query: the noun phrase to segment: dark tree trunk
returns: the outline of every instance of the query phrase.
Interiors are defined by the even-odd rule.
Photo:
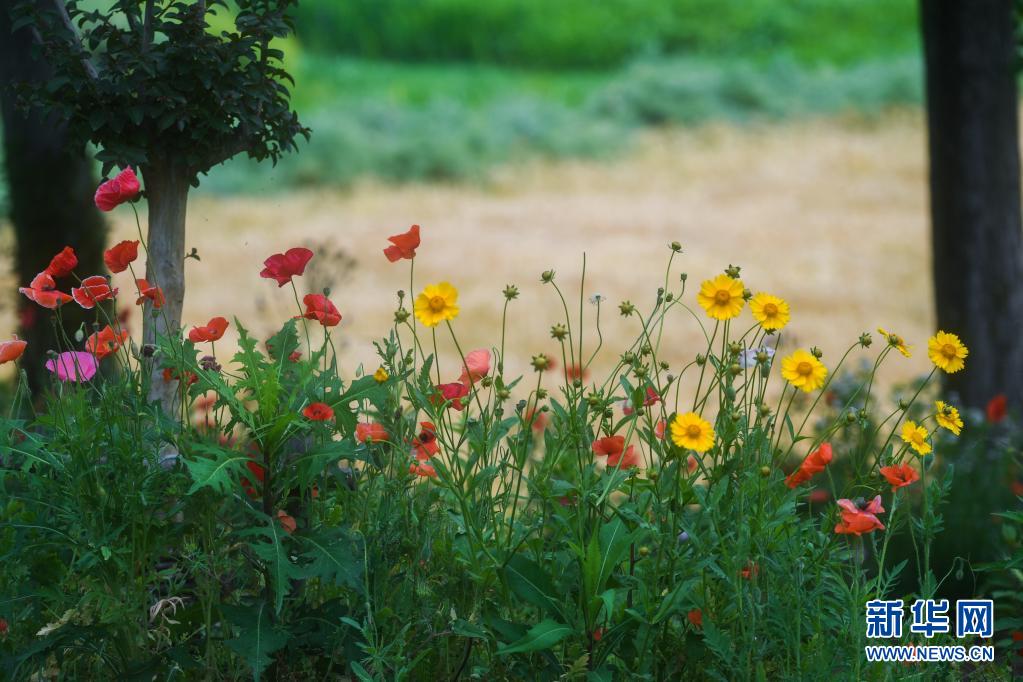
[[[1004,392],[1017,407],[1023,398],[1023,231],[1021,220],[1014,0],[921,0],[921,24],[925,51],[933,252],[933,270],[938,328],[958,334],[971,350],[964,371],[948,376],[948,386],[966,406],[983,407],[992,396]]]
[[[39,109],[26,112],[17,107],[11,85],[20,82],[41,82],[50,76],[47,66],[32,57],[33,33],[27,28],[12,33],[9,12],[12,0],[0,0],[0,109],[2,113],[5,169],[9,190],[10,217],[13,223],[16,239],[15,259],[17,280],[22,287],[48,265],[50,258],[68,244],[76,250],[80,264],[76,272],[92,275],[105,272],[102,257],[105,241],[104,223],[92,200],[97,184],[83,145],[70,145],[64,124]],[[23,298],[18,299],[21,336],[29,342],[22,360],[34,391],[47,381],[44,366],[46,351],[58,349],[58,339],[46,311]],[[66,307],[62,313],[69,338],[82,322],[93,319],[76,305]],[[68,282],[58,282],[66,292]]]
[[[186,169],[171,162],[155,161],[144,166],[143,171],[148,208],[147,262],[146,279],[163,289],[165,302],[162,308],[148,313],[144,321],[144,343],[151,344],[156,342],[157,336],[178,335],[180,328],[185,285],[184,274],[186,205],[191,175]],[[149,398],[161,403],[165,411],[173,415],[177,409],[176,400],[178,385],[176,381],[164,382],[158,362],[154,367]]]

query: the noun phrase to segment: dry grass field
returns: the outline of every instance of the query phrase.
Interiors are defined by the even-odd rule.
[[[598,291],[607,298],[602,317],[605,344],[595,369],[606,367],[638,329],[638,322],[617,317],[617,303],[625,298],[647,308],[661,282],[672,239],[686,248],[676,267],[690,274],[686,300],[694,306],[698,282],[735,263],[749,289],[775,293],[790,301],[794,315],[784,346],[818,344],[831,365],[861,332],[882,325],[904,334],[921,349],[932,326],[924,132],[920,113],[905,112],[870,121],[833,119],[737,128],[720,126],[649,133],[634,154],[612,163],[580,162],[542,163],[503,169],[482,185],[361,185],[348,192],[318,191],[228,199],[199,194],[190,203],[188,247],[196,246],[202,261],[189,261],[185,324],[196,324],[216,315],[235,316],[262,335],[295,310],[291,293],[258,276],[264,257],[300,244],[318,251],[302,285],[333,288],[331,296],[345,317],[336,332],[351,366],[375,367],[371,341],[387,331],[396,305],[395,291],[408,287],[408,264],[389,264],[381,253],[386,237],[419,222],[424,236],[416,263],[416,286],[446,279],[459,288],[462,311],[455,325],[464,349],[498,344],[503,285],[517,283],[522,293],[510,310],[508,367],[512,372],[525,370],[529,354],[557,352],[548,328],[559,319],[560,302],[551,288],[540,284],[539,273],[552,267],[566,295],[578,296],[583,252],[587,257],[586,297]],[[701,351],[701,334],[693,319],[679,314],[669,322],[665,344],[667,359],[675,364]],[[927,365],[920,351],[910,360],[894,357],[886,379],[906,378]],[[112,239],[129,238],[136,232],[130,210],[116,211]],[[456,366],[444,333],[441,364],[454,379]],[[588,343],[592,348],[594,307],[586,303]]]

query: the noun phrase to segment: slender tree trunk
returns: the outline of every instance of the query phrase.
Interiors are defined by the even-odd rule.
[[[938,328],[958,334],[971,350],[964,370],[948,377],[948,386],[966,406],[983,407],[992,396],[1002,392],[1018,407],[1023,400],[1023,227],[1021,223],[1016,48],[1013,0],[921,0],[921,24],[925,48],[934,278]]]
[[[148,232],[147,241],[148,255],[146,277],[149,282],[161,287],[166,302],[160,309],[150,308],[144,321],[143,332],[144,344],[156,344],[158,336],[177,336],[180,330],[184,294],[185,218],[190,176],[187,171],[174,163],[158,161],[142,167],[148,206]],[[159,402],[169,414],[176,414],[178,381],[164,381],[159,361],[154,366],[149,399]]]
[[[106,237],[104,222],[93,204],[93,197],[97,184],[91,163],[86,156],[84,146],[70,144],[64,123],[42,110],[21,111],[11,88],[15,83],[40,83],[51,77],[48,65],[32,57],[33,34],[26,28],[11,33],[10,0],[0,0],[0,111],[2,115],[5,171],[9,190],[9,208],[16,238],[15,270],[19,286],[24,286],[48,265],[50,258],[68,244],[75,249],[79,260],[77,272],[84,276],[105,273],[102,257]],[[47,351],[63,349],[62,336],[72,338],[77,327],[95,317],[75,305],[66,306],[62,312],[65,327],[63,333],[56,332],[45,310],[19,296],[20,334],[28,343],[21,365],[26,369],[32,390],[37,391],[48,383],[48,374],[44,368]],[[57,283],[66,291],[68,281]]]

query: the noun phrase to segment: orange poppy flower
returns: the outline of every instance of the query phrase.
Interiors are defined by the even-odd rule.
[[[833,457],[832,449],[829,443],[822,443],[819,448],[808,455],[801,464],[799,468],[787,477],[784,481],[789,488],[795,488],[808,481],[816,475],[823,472],[828,464],[832,461]]]
[[[193,343],[208,342],[214,342],[220,340],[223,336],[229,324],[225,318],[217,316],[213,318],[204,326],[196,326],[190,331],[188,337]]]
[[[0,365],[14,361],[21,357],[27,345],[26,341],[18,339],[16,335],[11,339],[13,340],[0,342]]]
[[[82,286],[71,290],[72,296],[77,303],[84,309],[92,309],[97,304],[103,301],[108,300],[117,295],[118,289],[111,289],[108,281],[105,277],[96,275],[88,277],[81,282]]]
[[[45,272],[55,278],[65,276],[71,273],[78,264],[78,259],[73,249],[69,246],[65,246],[63,250],[52,258]]]
[[[46,308],[54,309],[58,306],[69,302],[74,299],[69,295],[56,290],[56,285],[53,276],[45,271],[36,276],[28,287],[19,288],[19,292],[37,304]]]
[[[750,580],[755,577],[759,576],[759,566],[756,562],[748,561],[745,567],[740,570],[741,577],[746,580]]]
[[[893,493],[899,488],[907,486],[920,479],[920,477],[917,471],[911,466],[907,464],[902,464],[898,465],[893,465],[880,468],[880,472],[892,487]]]
[[[318,321],[325,327],[329,327],[336,326],[341,321],[342,316],[332,302],[325,296],[321,294],[307,294],[303,299],[306,309],[305,313],[299,317]]]
[[[412,225],[410,229],[404,233],[391,236],[387,238],[392,244],[383,250],[384,254],[390,262],[395,262],[402,259],[413,259],[416,255],[415,251],[420,245],[420,225]]]
[[[437,474],[435,468],[430,464],[426,462],[412,462],[409,468],[410,473],[423,477],[437,478]]]
[[[137,279],[136,282],[138,288],[139,296],[136,302],[137,305],[141,305],[147,299],[151,300],[154,308],[159,309],[164,305],[165,301],[164,295],[161,288],[151,284],[145,279]]]
[[[128,269],[129,265],[137,259],[139,242],[138,240],[124,240],[104,252],[104,261],[111,273],[119,273]]]
[[[383,442],[388,441],[389,436],[385,428],[381,424],[373,422],[369,423],[360,423],[356,424],[356,438],[359,443],[372,442]]]
[[[334,410],[328,405],[321,402],[314,402],[305,407],[302,414],[307,418],[313,421],[326,421],[334,419]]]
[[[277,517],[283,528],[288,534],[294,533],[297,528],[297,524],[294,518],[288,514],[285,510],[282,509],[277,511]]]
[[[163,369],[162,377],[165,382],[169,382],[175,380],[179,380],[180,378],[175,371],[168,367]],[[188,386],[197,383],[199,379],[198,375],[190,371],[186,371],[185,376]]]
[[[490,372],[491,354],[488,349],[478,349],[469,352],[465,357],[465,363],[458,381],[468,385],[480,380]]]
[[[702,611],[698,608],[690,610],[687,614],[687,619],[694,627],[698,628],[702,628],[703,622]]]
[[[596,456],[607,456],[607,467],[628,468],[639,465],[639,458],[635,452],[635,446],[625,447],[625,440],[623,436],[617,435],[602,438],[593,442],[592,449]]]
[[[834,532],[840,534],[853,534],[857,536],[877,530],[884,530],[885,526],[880,522],[876,515],[885,511],[881,503],[881,497],[878,495],[868,503],[864,502],[861,507],[849,499],[842,499],[838,501],[841,511],[841,520],[835,527]]]
[[[85,344],[85,349],[94,355],[99,361],[110,355],[116,352],[128,338],[128,332],[123,330],[118,334],[108,324],[103,330],[94,333],[87,338]]]
[[[423,462],[439,452],[439,446],[437,443],[435,426],[430,422],[421,422],[421,431],[417,437],[412,440],[412,452],[416,459]]]

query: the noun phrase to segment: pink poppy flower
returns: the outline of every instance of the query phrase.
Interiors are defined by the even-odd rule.
[[[884,530],[885,526],[880,522],[876,515],[885,511],[881,502],[881,496],[877,495],[873,500],[860,506],[848,499],[840,499],[837,503],[841,509],[841,521],[835,526],[835,533],[842,534],[854,534],[858,536],[876,530]]]
[[[55,373],[60,381],[66,381],[82,382],[91,380],[97,372],[99,364],[97,359],[92,353],[77,351],[69,351],[58,354],[57,358],[48,360],[45,365],[46,369],[52,373]]]
[[[487,375],[490,370],[491,354],[488,349],[478,349],[469,352],[465,357],[465,363],[458,381],[464,384],[469,385],[478,381]]]

